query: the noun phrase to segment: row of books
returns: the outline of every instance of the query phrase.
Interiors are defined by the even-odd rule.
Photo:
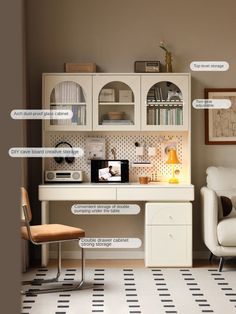
[[[71,110],[73,113],[73,115],[71,119],[57,119],[59,120],[54,119],[50,120],[50,124],[53,125],[85,125],[86,123],[86,106],[84,105],[50,105],[50,109],[53,110]]]
[[[72,81],[67,81],[57,84],[56,86],[53,90],[50,98],[50,102],[53,103],[74,103],[85,102],[85,99],[83,91],[80,85]]]
[[[163,96],[162,89],[159,87],[154,87],[150,89],[148,93],[147,98],[148,102],[157,101],[163,101]]]
[[[159,108],[154,106],[151,106],[147,107],[147,125],[183,125],[183,112],[182,108],[178,107],[176,108]]]
[[[178,90],[164,90],[164,92],[163,92],[161,87],[155,86],[154,87],[150,89],[148,93],[147,98],[148,103],[151,102],[163,102],[167,101],[172,102],[177,102],[182,101],[182,93]]]

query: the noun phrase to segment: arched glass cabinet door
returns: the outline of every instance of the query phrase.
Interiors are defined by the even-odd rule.
[[[189,84],[188,77],[182,76],[173,76],[153,78],[147,76],[143,78],[144,82],[143,86],[142,101],[142,114],[144,118],[142,121],[142,129],[145,130],[170,130],[168,131],[188,130],[189,118]]]
[[[140,107],[140,98],[138,89],[139,83],[139,77],[131,76],[106,76],[94,77],[94,101],[93,105],[94,111],[93,129],[96,130],[135,130],[140,127],[140,115],[139,111]]]
[[[91,120],[92,98],[92,89],[91,91],[92,78],[84,76],[78,77],[66,75],[60,74],[62,75],[44,76],[44,105],[45,109],[56,110],[68,110],[72,111],[72,117],[68,119],[52,119],[48,121],[45,121],[46,130],[56,131],[91,130]]]

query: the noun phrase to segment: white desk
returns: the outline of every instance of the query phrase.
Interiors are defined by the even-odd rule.
[[[49,223],[49,202],[52,201],[129,201],[159,202],[167,202],[172,203],[189,202],[194,200],[194,185],[181,183],[182,184],[154,183],[150,183],[146,185],[140,185],[139,183],[117,184],[108,184],[104,183],[100,184],[84,183],[80,184],[49,184],[39,185],[39,199],[41,203],[42,224]],[[42,245],[42,265],[46,266],[48,262],[48,249],[46,245]]]

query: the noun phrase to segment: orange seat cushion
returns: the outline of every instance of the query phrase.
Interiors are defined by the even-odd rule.
[[[41,225],[31,226],[30,228],[33,241],[38,243],[43,242],[60,241],[80,238],[85,236],[85,233],[83,229],[78,228],[59,224],[43,224],[45,225]],[[26,240],[30,240],[28,235],[27,228],[25,227],[21,227],[21,232],[22,238]]]

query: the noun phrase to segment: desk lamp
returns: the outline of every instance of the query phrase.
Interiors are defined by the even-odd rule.
[[[179,164],[181,162],[178,159],[176,151],[176,149],[171,148],[168,152],[168,158],[166,162],[166,164],[171,164],[172,166],[172,176],[169,180],[168,182],[171,183],[179,183],[179,182],[178,178],[175,177],[175,173],[174,166],[175,164]]]

